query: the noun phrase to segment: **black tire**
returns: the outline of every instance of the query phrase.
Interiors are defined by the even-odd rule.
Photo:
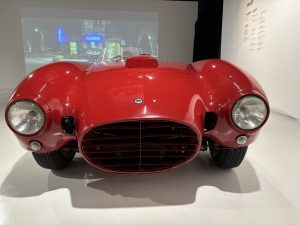
[[[35,160],[41,167],[48,169],[57,170],[65,168],[74,157],[76,152],[72,150],[63,148],[61,149],[53,152],[47,153],[36,153],[34,152],[32,153]]]
[[[215,163],[221,168],[227,169],[234,168],[239,166],[243,160],[246,154],[248,147],[249,146],[245,146],[245,147],[232,148],[212,147],[210,149],[210,153]]]

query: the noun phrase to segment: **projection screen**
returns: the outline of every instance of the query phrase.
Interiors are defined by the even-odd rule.
[[[21,8],[23,41],[26,71],[28,73],[41,66],[58,61],[77,61],[95,63],[104,63],[116,60],[125,60],[130,56],[142,54],[149,54],[157,58],[158,56],[158,12],[140,12],[118,11],[73,9],[33,8]]]

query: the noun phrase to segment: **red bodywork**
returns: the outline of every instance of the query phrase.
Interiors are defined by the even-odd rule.
[[[257,137],[259,129],[252,131],[241,130],[234,125],[231,116],[231,111],[234,104],[241,97],[247,95],[255,95],[260,97],[267,103],[266,95],[254,78],[227,62],[220,60],[209,60],[196,62],[192,64],[184,64],[165,62],[158,63],[155,59],[148,56],[139,56],[128,59],[125,65],[122,63],[109,66],[80,63],[62,62],[54,63],[38,69],[25,78],[16,89],[9,102],[8,106],[21,99],[29,99],[39,104],[44,111],[46,119],[46,123],[40,132],[32,136],[26,136],[15,133],[24,148],[28,149],[29,141],[38,140],[43,144],[42,153],[58,150],[71,141],[77,141],[79,149],[87,161],[97,167],[114,172],[127,172],[118,170],[104,168],[88,159],[82,151],[82,139],[91,129],[104,125],[120,122],[141,121],[166,121],[179,123],[189,127],[197,137],[197,146],[192,155],[176,165],[172,165],[172,168],[189,161],[193,159],[200,149],[204,137],[209,138],[219,145],[226,147],[241,147],[236,142],[236,138],[241,135],[246,135],[248,139],[247,145],[251,144]],[[76,130],[75,135],[67,134],[62,128],[61,120],[65,116],[71,116],[75,117]],[[204,119],[206,112],[213,112],[218,116],[216,125],[213,130],[205,131]],[[158,172],[171,168],[162,167],[152,172]],[[137,99],[143,100],[141,104],[136,103]],[[136,170],[137,173],[146,172]]]

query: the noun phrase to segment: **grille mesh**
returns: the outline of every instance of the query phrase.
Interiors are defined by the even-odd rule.
[[[82,151],[85,158],[96,166],[106,170],[117,172],[155,172],[168,169],[183,163],[193,157],[198,149],[198,138],[196,133],[189,127],[185,125],[168,121],[132,121],[130,122],[121,122],[97,127],[92,129],[83,137],[82,144]]]

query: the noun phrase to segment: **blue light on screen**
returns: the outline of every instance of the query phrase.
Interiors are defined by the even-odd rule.
[[[94,42],[95,43],[102,43],[104,40],[103,35],[99,33],[89,33],[91,34],[87,34],[83,35],[83,40],[88,43]]]
[[[67,41],[66,34],[63,28],[61,27],[57,27],[56,32],[57,37],[57,41],[61,44],[63,44]]]

